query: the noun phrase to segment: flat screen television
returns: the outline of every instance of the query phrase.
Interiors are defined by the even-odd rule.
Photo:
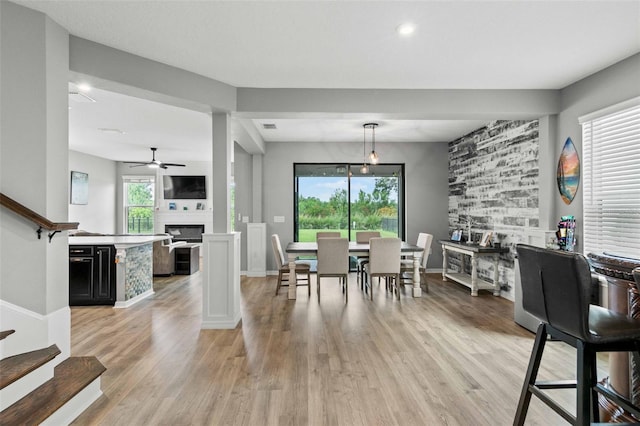
[[[206,199],[206,189],[205,176],[194,175],[188,176],[176,176],[164,175],[163,179],[164,199]]]

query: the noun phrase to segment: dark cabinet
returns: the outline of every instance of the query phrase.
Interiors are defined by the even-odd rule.
[[[178,246],[174,249],[175,253],[175,275],[187,275],[195,273],[199,270],[199,262],[200,258],[199,253],[200,244],[186,244]]]
[[[115,246],[69,246],[69,305],[114,305],[116,298],[116,283]]]

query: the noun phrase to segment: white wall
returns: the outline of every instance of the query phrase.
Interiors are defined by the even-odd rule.
[[[75,151],[69,150],[69,171],[79,171],[89,174],[89,194],[88,205],[69,205],[69,222],[79,222],[79,229],[91,232],[96,232],[108,234],[116,234],[116,162]]]

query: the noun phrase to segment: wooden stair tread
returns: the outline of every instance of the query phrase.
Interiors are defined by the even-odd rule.
[[[107,369],[94,357],[70,357],[54,368],[54,377],[0,413],[0,424],[39,424],[61,407],[102,374]]]
[[[49,347],[27,352],[2,359],[0,362],[0,389],[2,389],[48,362],[61,353],[60,349],[54,344]]]
[[[2,340],[6,338],[8,336],[16,332],[14,331],[16,330],[3,330],[5,331],[0,331],[0,340]]]

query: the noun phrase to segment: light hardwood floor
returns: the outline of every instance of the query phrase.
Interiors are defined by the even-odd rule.
[[[126,309],[106,307],[72,307],[72,355],[95,355],[108,368],[102,379],[103,396],[78,418],[74,424],[139,425],[511,425],[534,337],[513,322],[513,304],[482,291],[479,297],[471,297],[467,288],[454,283],[443,283],[439,274],[429,274],[430,293],[412,299],[409,287],[398,303],[380,284],[371,302],[359,291],[354,274],[350,274],[349,303],[345,304],[336,281],[324,280],[320,304],[316,297],[314,276],[310,299],[305,288],[299,288],[297,301],[287,301],[285,288],[274,298],[275,278],[242,278],[242,323],[236,330],[201,330],[201,273],[155,280],[155,296]],[[549,342],[542,363],[540,379],[573,378],[575,352],[559,342]],[[558,425],[567,423],[533,397],[527,424]],[[568,407],[573,407],[572,391],[561,391]]]

